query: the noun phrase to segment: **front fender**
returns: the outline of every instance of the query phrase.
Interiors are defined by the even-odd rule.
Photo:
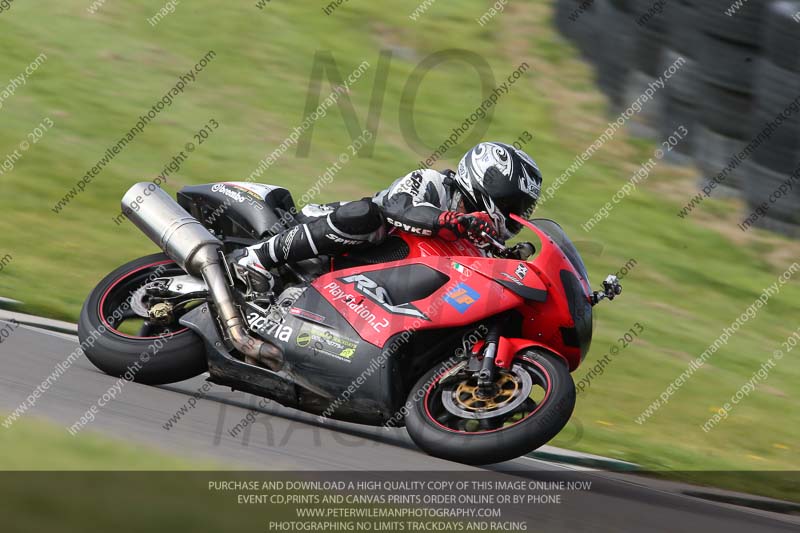
[[[497,353],[495,357],[495,364],[500,367],[508,369],[510,368],[516,355],[521,351],[531,348],[540,348],[554,354],[564,360],[565,363],[571,372],[576,369],[581,360],[573,361],[565,355],[542,343],[522,338],[509,338],[501,336],[498,343]]]
[[[507,369],[510,368],[516,355],[523,350],[531,348],[540,348],[561,358],[572,373],[580,363],[580,359],[571,358],[559,352],[552,347],[540,342],[522,338],[510,338],[501,336],[498,342],[498,346],[495,361],[496,366]],[[485,341],[481,340],[475,344],[471,351],[475,354],[480,353],[484,345]]]

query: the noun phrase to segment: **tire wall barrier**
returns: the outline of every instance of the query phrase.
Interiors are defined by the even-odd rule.
[[[676,149],[675,163],[693,163],[701,173],[700,190],[711,180],[715,181],[714,194],[738,194],[747,202],[745,217],[754,214],[751,224],[800,238],[800,0],[556,0],[555,23],[560,33],[573,43],[594,69],[597,85],[610,101],[612,111],[626,108],[650,82],[658,80],[667,67],[682,57],[684,61],[678,73],[666,81],[662,93],[631,123],[633,134],[662,140],[683,125],[690,133]]]

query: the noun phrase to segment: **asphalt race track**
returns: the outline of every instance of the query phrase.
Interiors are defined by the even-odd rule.
[[[256,398],[215,386],[168,431],[162,426],[205,384],[202,376],[179,384],[156,388],[128,382],[116,399],[103,409],[85,431],[99,432],[115,438],[153,445],[171,454],[218,463],[221,469],[279,470],[462,471],[479,470],[430,457],[417,450],[402,429],[386,430],[333,422],[317,423],[316,418],[271,404],[259,407]],[[711,502],[664,490],[649,481],[598,471],[581,473],[593,481],[592,489],[554,506],[535,506],[526,518],[536,525],[536,531],[705,531],[745,532],[798,531],[800,524],[798,518]],[[77,347],[75,337],[22,326],[0,345],[0,410],[6,415],[14,410],[51,371]],[[117,380],[101,373],[83,358],[70,368],[25,416],[45,418],[68,430]],[[524,457],[511,462],[493,466],[489,470],[513,471],[513,475],[536,479],[561,472],[575,473],[575,469]],[[228,433],[254,408],[261,412],[250,427],[233,437]]]

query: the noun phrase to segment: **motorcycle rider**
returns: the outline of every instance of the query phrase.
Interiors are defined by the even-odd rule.
[[[472,148],[460,161],[457,172],[447,170],[442,173],[431,169],[416,170],[399,179],[370,199],[323,205],[312,204],[305,206],[297,216],[298,224],[256,245],[239,250],[229,255],[228,259],[237,277],[256,292],[269,293],[274,284],[270,268],[323,255],[336,255],[358,248],[380,244],[385,237],[388,225],[413,234],[436,236],[450,240],[467,237],[479,244],[485,244],[485,235],[503,242],[517,234],[522,227],[508,217],[512,213],[526,218],[534,208],[541,189],[542,175],[535,161],[523,151],[507,144],[496,142],[483,142]]]

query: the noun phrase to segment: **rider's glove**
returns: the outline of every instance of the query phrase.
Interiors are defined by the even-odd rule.
[[[453,211],[446,211],[441,213],[436,223],[437,235],[448,240],[455,240],[467,236],[467,228],[459,221],[463,214]]]
[[[498,239],[498,233],[494,226],[493,221],[488,213],[480,212],[476,212],[468,214],[464,214],[452,211],[446,211],[441,214],[437,222],[438,235],[447,238],[454,239],[468,237],[478,242],[482,242],[485,240],[481,234],[485,233],[494,239]]]
[[[484,212],[474,212],[469,214],[461,215],[460,220],[461,224],[465,226],[467,230],[467,235],[474,241],[480,243],[486,242],[484,234],[496,240],[499,240],[499,234],[496,228],[493,220],[489,214]]]

